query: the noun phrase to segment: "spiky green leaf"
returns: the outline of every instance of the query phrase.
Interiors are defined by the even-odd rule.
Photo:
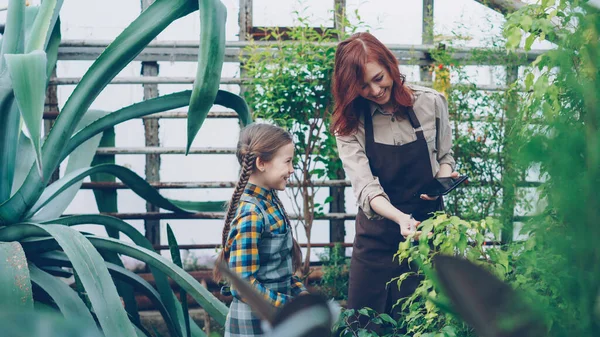
[[[46,47],[50,39],[61,8],[64,0],[44,0],[41,5],[32,27],[31,32],[25,47],[25,52],[29,53],[35,50],[46,50]]]
[[[32,208],[26,217],[31,217],[40,209],[71,186],[79,182],[86,177],[95,173],[105,173],[113,175],[122,181],[137,194],[149,202],[159,207],[176,212],[181,212],[188,213],[194,210],[184,209],[173,203],[171,200],[164,197],[159,193],[146,181],[134,172],[122,166],[109,164],[103,164],[88,168],[80,169],[67,174],[47,188],[36,204]],[[198,207],[205,205],[210,209],[220,202],[191,202],[187,204]],[[182,202],[178,202],[179,206],[187,203]]]
[[[85,304],[73,290],[66,283],[42,270],[33,264],[29,264],[29,270],[32,282],[40,287],[43,291],[47,293],[67,320],[79,322],[87,326],[97,326],[93,318]]]
[[[200,19],[201,25],[200,40],[197,71],[189,106],[187,123],[187,141],[186,154],[187,154],[196,135],[200,129],[208,113],[214,102],[218,91],[224,57],[225,43],[226,17],[227,11],[225,6],[218,0],[198,0],[200,9]]]
[[[16,102],[28,132],[34,149],[36,154],[36,160],[39,173],[43,177],[42,159],[41,150],[41,131],[42,117],[46,94],[46,86],[47,78],[46,71],[47,65],[46,52],[37,50],[27,54],[11,54],[5,55],[5,57],[13,88]]]
[[[167,235],[169,248],[173,262],[176,265],[181,268],[183,268],[183,264],[181,259],[179,247],[175,236],[169,224],[167,224]],[[180,297],[182,305],[183,312],[188,312],[187,296],[186,291],[182,289],[180,293]],[[185,326],[182,330],[186,332],[186,337],[190,337],[190,327],[189,316],[185,315]]]
[[[46,225],[30,224],[35,226],[51,235],[69,258],[80,279],[104,333],[108,336],[133,336],[135,332],[120,301],[116,288],[99,253],[83,235],[77,231],[61,225]]]
[[[83,181],[81,180],[73,184],[51,200],[30,219],[33,221],[38,222],[56,218],[62,214],[75,197]],[[95,152],[98,148],[101,139],[101,135],[96,135],[79,146],[69,155],[68,163],[65,172],[65,176],[73,172],[89,167],[94,157]],[[94,121],[108,114],[108,112],[99,110],[89,110],[79,123],[78,129],[82,129]]]

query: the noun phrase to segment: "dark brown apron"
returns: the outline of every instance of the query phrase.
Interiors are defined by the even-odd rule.
[[[397,259],[393,261],[393,256],[397,252],[400,242],[405,240],[401,234],[399,224],[389,220],[369,220],[359,208],[356,220],[356,231],[350,268],[348,308],[357,309],[368,307],[382,313],[388,313],[398,318],[401,310],[399,305],[392,310],[392,306],[400,299],[411,295],[418,285],[420,277],[410,277],[403,282],[400,290],[395,282],[385,286],[391,279],[416,268],[406,263],[399,264]],[[365,114],[365,149],[373,175],[378,177],[383,189],[389,197],[392,204],[403,212],[412,215],[416,220],[421,221],[429,217],[430,213],[441,209],[443,204],[441,198],[434,201],[423,201],[416,192],[433,178],[429,152],[421,126],[411,106],[405,109],[417,137],[416,141],[399,146],[375,143],[374,139],[372,118],[369,110]]]

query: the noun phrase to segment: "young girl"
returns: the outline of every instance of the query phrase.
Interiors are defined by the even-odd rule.
[[[291,135],[279,127],[266,124],[252,124],[241,131],[236,154],[241,166],[240,177],[229,205],[223,232],[223,249],[218,259],[227,261],[230,268],[246,280],[276,307],[280,307],[306,290],[294,273],[300,267],[301,255],[300,248],[292,236],[292,230],[286,213],[275,190],[284,190],[293,171],[292,163],[294,151]],[[263,334],[259,320],[235,290],[232,289],[233,298],[225,326],[225,337],[259,336]],[[219,271],[215,268],[215,278],[218,282],[221,278]]]

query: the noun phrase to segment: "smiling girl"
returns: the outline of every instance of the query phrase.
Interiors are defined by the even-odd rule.
[[[288,217],[276,192],[284,190],[293,171],[294,146],[291,135],[280,127],[266,124],[252,124],[241,131],[236,154],[241,167],[240,176],[228,208],[223,233],[223,249],[218,259],[227,261],[230,268],[253,286],[275,307],[279,307],[290,301],[293,297],[306,292],[303,285],[293,273],[300,267],[301,251],[293,236]],[[236,291],[232,289],[233,298],[225,326],[225,337],[259,336],[263,334],[259,320]],[[215,278],[218,282],[221,278],[219,271],[215,268]]]

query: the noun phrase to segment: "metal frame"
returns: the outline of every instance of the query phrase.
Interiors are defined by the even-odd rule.
[[[158,96],[158,84],[193,84],[194,77],[171,77],[159,76],[158,62],[164,61],[175,62],[196,62],[198,55],[198,41],[157,41],[149,44],[135,60],[142,62],[142,76],[134,77],[119,77],[110,82],[114,85],[140,84],[144,86],[144,100]],[[161,147],[158,141],[158,127],[160,118],[187,118],[187,111],[171,111],[154,114],[143,118],[145,127],[146,147],[104,147],[98,149],[97,154],[111,156],[128,154],[142,154],[146,156],[146,178],[152,187],[163,189],[206,188],[232,188],[235,182],[160,182],[160,156],[170,154],[185,154],[184,148],[171,148]],[[431,27],[433,20],[433,10],[434,0],[423,0],[423,44],[417,45],[387,44],[401,64],[421,66],[421,81],[415,84],[431,86],[431,75],[424,69],[431,64],[430,50],[434,49]],[[355,215],[345,213],[344,190],[351,185],[340,172],[339,180],[315,181],[315,186],[330,187],[330,195],[335,195],[337,201],[331,204],[332,213],[315,218],[330,221],[330,236],[332,242],[342,242],[343,247],[350,247],[350,243],[344,243],[344,221],[354,219]],[[223,219],[223,213],[204,212],[193,214],[164,213],[154,206],[147,204],[147,213],[106,213],[122,219],[140,219],[145,221],[146,235],[157,249],[167,249],[168,247],[160,244],[159,220],[164,219]],[[230,41],[226,42],[225,61],[239,63],[239,57],[246,46],[253,44],[265,49],[272,48],[274,42],[264,41],[247,41],[253,39],[248,34],[254,30],[252,15],[252,0],[239,0],[239,9],[240,41]],[[94,60],[101,54],[111,41],[66,40],[61,42],[58,57],[59,61],[74,60]],[[46,106],[44,113],[46,133],[58,115],[56,87],[60,85],[75,85],[82,79],[78,77],[56,77],[55,72],[48,87]],[[214,148],[192,148],[189,154],[219,154],[230,155],[236,153],[234,148]],[[485,65],[469,59],[469,55],[477,48],[458,48],[453,50],[454,57],[472,65]],[[123,189],[128,187],[120,183],[91,183],[87,182],[82,185],[82,189]],[[342,29],[342,21],[338,19],[345,14],[347,0],[334,0],[336,11],[334,22],[336,29]],[[515,53],[518,60],[524,64],[535,60],[543,51],[534,50],[529,52],[519,51]],[[242,93],[246,90],[246,79],[243,69],[239,78],[221,78],[221,84],[239,85]],[[237,118],[236,112],[226,111],[219,111],[209,113],[209,118]],[[181,245],[185,249],[214,249],[217,244]],[[507,87],[487,86],[483,85],[476,88],[487,91],[505,90]],[[518,68],[511,68],[507,86],[516,80],[515,74]],[[333,243],[313,243],[311,247],[331,247]],[[516,4],[520,1],[492,1],[496,7],[500,3]],[[141,0],[143,10],[154,0]],[[514,205],[503,205],[514,214]],[[492,66],[504,65],[500,60],[495,64],[484,64]],[[527,217],[513,217],[513,221],[520,221]],[[520,183],[519,185],[536,185],[536,183]],[[296,219],[297,215],[292,215],[291,219]],[[509,113],[506,118],[513,118]]]

